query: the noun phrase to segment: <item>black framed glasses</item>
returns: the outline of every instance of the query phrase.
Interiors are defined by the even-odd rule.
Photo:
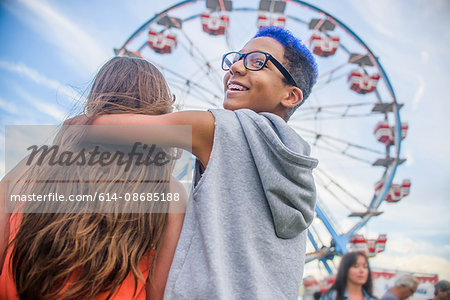
[[[222,60],[222,70],[226,71],[230,70],[231,66],[235,63],[243,58],[245,68],[252,71],[257,71],[262,69],[266,64],[270,60],[274,65],[283,75],[289,84],[299,87],[294,78],[284,66],[270,54],[262,51],[253,51],[246,53],[241,53],[233,51],[223,55]]]

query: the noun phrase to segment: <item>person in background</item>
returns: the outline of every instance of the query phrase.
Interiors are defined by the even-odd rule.
[[[435,285],[435,289],[434,293],[435,297],[431,300],[450,300],[450,282],[446,280],[441,280]]]
[[[361,252],[349,252],[342,257],[339,267],[335,282],[328,291],[322,296],[321,300],[376,300],[372,293],[373,286],[371,273],[367,256]]]
[[[394,286],[387,290],[385,294],[381,298],[381,300],[401,300],[406,299],[413,295],[417,289],[418,285],[418,279],[414,276],[410,274],[403,274],[396,280]]]
[[[315,293],[314,291],[313,298],[315,300],[320,300],[321,296],[322,296],[322,292],[318,291],[316,291]]]

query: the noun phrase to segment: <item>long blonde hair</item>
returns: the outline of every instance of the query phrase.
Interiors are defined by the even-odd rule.
[[[99,209],[100,213],[91,213],[84,209],[84,203],[71,203],[69,208],[63,205],[63,210],[55,212],[51,203],[25,203],[25,212],[41,212],[23,214],[19,228],[10,246],[12,247],[11,264],[18,294],[23,299],[90,299],[101,293],[108,292],[111,297],[130,272],[134,277],[136,290],[138,279],[144,283],[145,279],[138,265],[146,257],[150,261],[153,250],[157,252],[167,219],[168,204],[162,202],[157,204],[147,202],[133,207],[133,211],[125,211],[123,206],[109,206],[110,211],[105,212],[106,203],[96,203],[94,209]],[[128,113],[157,115],[171,112],[173,102],[166,82],[162,74],[150,63],[142,59],[123,57],[115,57],[106,63],[97,74],[88,97],[85,109],[88,117],[86,123],[101,114],[111,114]],[[123,165],[114,164],[107,167],[98,165],[90,166],[71,165],[62,167],[45,165],[46,159],[40,167],[34,166],[27,179],[57,178],[58,180],[45,180],[39,184],[33,184],[26,188],[27,193],[44,194],[51,192],[63,194],[93,194],[101,189],[110,193],[137,192],[167,192],[173,167],[170,163],[159,168],[140,166],[134,166],[126,172]],[[76,134],[61,131],[56,139],[61,150],[74,150],[80,148]]]

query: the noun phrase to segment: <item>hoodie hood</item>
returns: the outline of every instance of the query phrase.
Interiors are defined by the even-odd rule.
[[[276,115],[269,113],[262,113],[258,114],[248,109],[234,111],[242,127],[258,171],[259,175],[272,215],[276,235],[280,238],[288,239],[296,236],[308,228],[314,217],[316,198],[316,191],[312,171],[318,165],[318,160],[310,157],[310,147],[283,119]]]

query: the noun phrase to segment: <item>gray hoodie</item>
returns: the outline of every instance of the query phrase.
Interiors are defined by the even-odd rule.
[[[317,160],[309,157],[310,149],[306,142],[279,117],[269,113],[256,113],[246,108],[238,111],[211,110],[215,118],[214,144],[208,165],[201,176],[197,164],[192,198],[189,202],[183,227],[166,286],[165,299],[297,299],[303,273],[306,242],[306,230],[313,218],[316,198],[312,169],[317,166]]]

